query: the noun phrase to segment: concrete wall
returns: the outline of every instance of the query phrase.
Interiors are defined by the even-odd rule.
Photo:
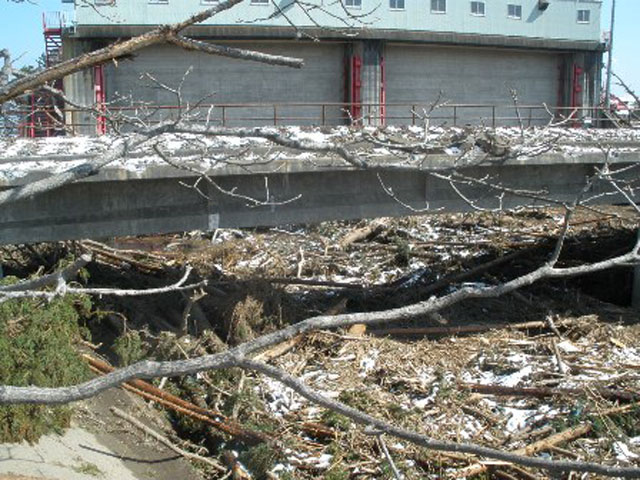
[[[203,102],[207,104],[266,103],[339,103],[344,101],[344,44],[324,42],[318,45],[307,42],[285,43],[264,42],[250,43],[235,42],[227,44],[275,54],[300,56],[306,61],[303,69],[296,69],[203,54],[199,52],[188,52],[169,45],[154,46],[137,53],[133,61],[122,61],[116,66],[110,63],[106,69],[107,98],[109,102],[121,98],[120,105],[128,105],[133,98],[136,102],[149,102],[156,105],[176,105],[176,96],[160,88],[147,78],[141,78],[146,72],[169,87],[177,87],[185,73],[191,69],[184,82],[183,91],[183,100],[192,104],[208,96]],[[235,108],[231,106],[224,109],[225,124],[232,126],[259,124],[274,124],[274,110],[272,106]],[[275,112],[278,124],[321,124],[322,105],[303,107],[292,107],[278,106]],[[335,124],[344,123],[340,105],[325,107],[325,124]],[[210,112],[202,108],[202,119],[208,112],[214,121],[222,123],[223,108],[216,108]],[[260,117],[261,121],[254,122],[242,121],[248,117]],[[163,115],[169,115],[171,111],[164,111]]]
[[[441,91],[441,100],[456,104],[511,105],[510,89],[516,89],[520,105],[540,105],[544,102],[551,106],[557,105],[559,92],[559,64],[560,58],[558,54],[507,50],[429,46],[401,45],[386,45],[385,54],[388,123],[411,123],[410,106],[393,106],[394,103],[418,103],[418,110],[437,100]],[[493,113],[491,108],[460,108],[455,111],[457,124],[478,123],[483,117],[486,124],[491,125]],[[434,123],[453,123],[454,108],[446,107],[433,113]],[[515,117],[515,110],[511,108],[497,108],[496,117]],[[513,124],[515,120],[508,121],[497,121],[498,125]],[[522,113],[528,122],[529,112],[525,108]],[[541,116],[545,111],[536,111],[534,115]],[[446,116],[446,119],[438,120],[438,116]]]
[[[453,32],[473,34],[575,40],[600,40],[601,0],[551,0],[548,8],[544,11],[538,10],[538,0],[486,0],[486,16],[472,15],[469,0],[447,0],[447,11],[443,14],[431,12],[429,0],[405,0],[405,10],[390,10],[389,0],[362,0],[362,7],[350,10],[357,15],[363,15],[364,22],[348,18],[339,2],[323,0],[307,0],[307,3],[315,3],[331,13],[323,13],[320,8],[312,12],[315,22],[326,27],[366,29]],[[167,0],[165,4],[157,0],[114,0],[113,5],[105,5],[94,8],[84,1],[76,0],[76,17],[78,25],[110,25],[114,27],[113,35],[118,36],[117,27],[124,25],[152,25],[178,22],[198,11],[216,3],[197,0]],[[265,5],[252,4],[250,0],[246,0],[239,5],[208,20],[205,24],[244,28],[242,22],[250,22],[249,26],[289,26],[290,21],[301,27],[313,27],[313,23],[299,6],[293,4],[293,0],[278,0],[278,7],[284,14],[280,14],[270,1]],[[507,4],[517,4],[522,6],[522,19],[512,19],[507,17]],[[580,23],[576,20],[578,9],[590,10],[590,23]]]
[[[78,105],[93,106],[95,101],[94,82],[93,69],[87,69],[65,77],[63,81],[64,90],[67,96],[71,99]],[[65,122],[69,125],[74,125],[74,133],[79,134],[95,134],[96,129],[94,120],[89,112],[78,110],[74,106],[69,106],[65,114]],[[63,38],[63,53],[65,59],[73,58],[91,50],[92,46],[90,41],[77,41],[72,38]]]
[[[271,205],[250,208],[244,200],[222,194],[204,182],[200,185],[208,195],[206,199],[194,190],[184,187],[179,180],[190,185],[195,177],[183,178],[173,176],[179,172],[141,175],[151,178],[126,179],[132,172],[102,170],[96,177],[68,185],[33,198],[11,203],[0,209],[0,244],[20,243],[195,230],[213,230],[218,227],[248,227],[317,222],[327,220],[406,215],[413,213],[382,189],[378,172],[371,170],[345,170],[333,168],[317,168],[311,163],[284,162],[281,168],[274,168],[274,173],[268,174],[271,199],[278,201],[299,198],[279,206]],[[586,153],[565,158],[560,154],[551,154],[524,161],[520,160],[465,169],[464,173],[474,178],[489,176],[496,182],[518,190],[546,191],[549,197],[559,201],[571,202],[584,187],[584,181],[602,161],[602,153]],[[395,170],[382,173],[384,182],[402,201],[416,209],[424,209],[428,204],[433,211],[468,211],[471,207],[445,180],[436,178],[425,172]],[[484,208],[514,208],[518,206],[541,206],[545,202],[507,194],[500,199],[495,191],[483,186],[459,186],[466,196],[477,201],[477,205]],[[222,187],[255,198],[265,198],[264,173],[238,175],[219,170],[212,173]],[[595,185],[590,192],[596,203],[617,203],[625,200],[611,186],[604,182]],[[638,152],[624,152],[614,160],[616,170],[638,161]],[[435,165],[452,166],[452,157],[432,158]],[[636,171],[627,168],[624,180],[637,181]],[[108,175],[122,180],[104,180]],[[389,163],[398,162],[397,158],[389,157]]]
[[[208,116],[214,123],[237,126],[280,124],[315,125],[338,125],[347,122],[343,104],[350,74],[346,69],[345,54],[359,55],[363,58],[361,103],[381,103],[381,63],[372,61],[365,53],[378,52],[384,60],[387,124],[419,123],[419,119],[412,120],[412,105],[419,111],[442,95],[441,100],[454,104],[479,104],[487,107],[461,108],[444,107],[433,114],[433,122],[463,125],[467,123],[492,125],[495,117],[496,125],[515,124],[515,111],[511,106],[510,89],[516,89],[520,105],[569,105],[560,77],[561,66],[571,62],[572,56],[551,52],[537,52],[500,49],[451,47],[371,42],[376,48],[355,48],[345,43],[263,42],[240,42],[226,43],[281,55],[296,55],[305,59],[305,66],[299,70],[184,51],[169,45],[154,46],[138,52],[133,58],[105,65],[107,100],[114,106],[129,107],[142,104],[169,106],[178,104],[176,96],[143,76],[147,73],[169,87],[177,87],[188,70],[183,86],[183,101],[192,104],[203,99],[203,103],[218,105],[210,111],[207,106],[200,109],[200,119]],[[88,72],[74,75],[67,82],[67,92],[80,103],[93,103],[92,74]],[[547,122],[547,112],[523,108],[521,113],[526,123],[539,124]],[[365,123],[375,124],[379,114],[364,106],[360,114],[365,116]],[[163,109],[152,113],[153,120],[175,116],[175,110]],[[79,132],[92,133],[92,127],[81,127]],[[77,123],[85,123],[85,119],[74,118]],[[507,106],[493,110],[490,105]]]

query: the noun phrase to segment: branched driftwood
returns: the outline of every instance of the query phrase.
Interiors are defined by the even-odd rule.
[[[115,249],[96,241],[88,240],[84,240],[80,242],[80,246],[95,256],[95,261],[109,265],[119,267],[124,264],[132,266],[144,272],[160,273],[166,270],[166,263],[167,259],[147,252]],[[136,257],[142,257],[142,260],[135,258]]]
[[[47,276],[46,283],[41,281],[40,286],[45,286],[56,282],[56,289],[52,291],[42,291],[36,290],[33,286],[29,289],[23,288],[16,290],[0,290],[0,303],[10,299],[31,298],[43,298],[49,300],[67,294],[71,294],[105,296],[109,295],[123,297],[157,295],[172,292],[177,292],[201,288],[207,285],[206,280],[191,284],[186,284],[188,278],[192,270],[192,267],[187,267],[184,274],[178,281],[173,284],[161,287],[142,289],[93,288],[89,287],[76,287],[67,285],[65,277],[61,274],[53,274]],[[75,262],[84,265],[88,261],[86,256]],[[34,279],[33,283],[37,283]]]
[[[70,265],[59,271],[32,279],[23,281],[12,285],[0,286],[0,298],[2,298],[2,294],[10,292],[28,292],[49,286],[56,285],[61,281],[66,282],[75,277],[79,271],[91,261],[91,255],[84,254],[76,260]]]
[[[156,44],[169,42],[191,50],[196,50],[211,54],[222,55],[284,66],[299,68],[303,66],[303,61],[299,59],[248,51],[234,48],[209,45],[188,39],[180,35],[182,31],[191,26],[202,22],[221,12],[229,9],[242,2],[242,0],[225,0],[210,8],[204,10],[179,23],[161,26],[129,40],[114,43],[108,46],[65,61],[45,70],[18,79],[12,82],[0,86],[0,104],[4,103],[47,83],[95,65],[101,64]]]
[[[620,468],[582,462],[559,462],[513,454],[477,445],[440,441],[390,425],[345,405],[327,398],[310,389],[303,383],[281,370],[250,359],[250,355],[309,331],[361,324],[372,325],[422,316],[471,298],[490,298],[502,295],[545,278],[559,278],[586,273],[638,261],[638,250],[640,245],[636,244],[630,253],[589,265],[565,268],[556,268],[557,255],[555,250],[549,262],[534,271],[503,284],[484,288],[466,287],[442,297],[430,299],[416,304],[380,312],[343,314],[334,316],[318,316],[252,340],[227,351],[199,358],[168,362],[144,361],[111,373],[103,377],[70,387],[50,388],[0,386],[0,404],[21,403],[59,404],[90,397],[106,389],[136,378],[151,378],[183,375],[211,369],[223,369],[234,367],[255,370],[276,379],[312,402],[338,412],[361,424],[425,447],[436,450],[470,453],[495,459],[558,472],[574,470],[630,478],[640,475],[640,468]]]

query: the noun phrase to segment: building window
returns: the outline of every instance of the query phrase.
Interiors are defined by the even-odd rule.
[[[446,13],[446,0],[431,0],[431,12],[434,13],[439,13],[443,14]]]
[[[512,4],[508,4],[507,7],[507,17],[512,19],[516,19],[520,20],[522,17],[522,6],[520,5]]]
[[[590,10],[578,10],[577,13],[577,22],[580,23],[590,23]]]
[[[395,10],[404,10],[405,6],[405,0],[390,0],[390,9]]]
[[[353,8],[361,8],[362,4],[362,0],[344,0],[344,4],[346,7]]]
[[[471,14],[477,16],[485,16],[485,2],[483,1],[471,1]]]

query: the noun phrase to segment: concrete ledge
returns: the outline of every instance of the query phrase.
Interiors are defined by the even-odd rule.
[[[220,227],[250,227],[384,216],[398,216],[412,214],[404,205],[430,212],[471,210],[471,206],[451,188],[447,182],[423,172],[409,171],[384,171],[378,176],[377,171],[336,168],[312,168],[299,164],[269,172],[250,172],[216,171],[216,180],[222,188],[256,199],[268,201],[268,205],[255,206],[240,198],[223,194],[205,182],[200,182],[201,192],[185,187],[194,177],[163,169],[146,171],[144,178],[126,177],[126,172],[116,173],[118,179],[111,178],[109,169],[88,181],[72,184],[29,200],[9,204],[0,209],[0,243],[5,244],[185,231],[190,230],[210,230]],[[575,162],[550,157],[546,164],[508,163],[467,167],[463,173],[477,178],[491,176],[493,182],[513,188],[536,191],[557,201],[571,201],[584,187],[584,179],[593,173],[600,162],[590,162],[584,157]],[[461,185],[460,189],[480,207],[489,208],[545,205],[544,201],[507,193],[499,200],[497,191],[486,187]],[[594,196],[597,203],[615,203],[624,200],[605,184],[594,186],[587,196]],[[386,193],[380,184],[380,180],[394,192],[395,198]],[[636,171],[632,170],[628,177],[637,181]]]
[[[259,156],[270,154],[278,157],[267,164],[259,164],[249,161],[243,165],[225,165],[207,170],[207,174],[213,177],[268,175],[274,174],[317,173],[325,171],[349,171],[355,169],[338,157],[318,156],[303,159],[292,157],[290,153],[264,148],[252,148],[252,152]],[[534,157],[504,158],[499,157],[489,158],[479,163],[472,158],[467,164],[457,165],[458,168],[481,167],[490,169],[503,166],[595,165],[604,163],[603,153],[599,151],[584,151],[573,155],[562,153],[548,153]],[[149,165],[143,169],[113,164],[102,169],[97,175],[81,180],[80,183],[93,183],[107,181],[117,181],[177,178],[197,178],[197,175],[175,168],[164,163],[158,157],[148,156]],[[59,155],[61,156],[23,157],[16,157],[0,159],[0,166],[10,169],[12,164],[35,162],[54,162],[58,164],[56,171],[67,169],[59,165],[68,163],[69,167],[79,161],[95,159],[96,155]],[[0,180],[0,189],[24,185],[50,176],[53,171],[42,168],[35,168],[26,175],[20,178]],[[423,170],[453,168],[455,156],[443,154],[429,154],[420,163]],[[611,165],[635,163],[640,162],[640,149],[636,151],[622,151],[608,159]],[[381,155],[376,157],[368,158],[372,169],[390,167],[403,168],[397,157]],[[185,157],[198,153],[198,151],[180,150],[173,153],[176,158]],[[141,153],[129,156],[134,159],[144,158],[146,154]],[[416,168],[406,168],[415,174]]]

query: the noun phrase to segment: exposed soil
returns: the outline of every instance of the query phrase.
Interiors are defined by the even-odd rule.
[[[51,433],[41,438],[34,444],[0,444],[0,480],[99,480],[104,479],[135,480],[173,480],[178,478],[186,480],[202,480],[201,476],[195,468],[179,455],[115,418],[108,409],[115,406],[135,416],[153,429],[170,430],[170,426],[162,413],[149,407],[139,398],[118,389],[105,391],[92,399],[77,403],[70,428],[62,434]]]
[[[203,478],[189,462],[166,447],[112,414],[109,408],[114,406],[134,416],[150,428],[159,431],[171,431],[171,426],[163,414],[144,402],[141,398],[120,389],[110,389],[91,399],[81,402],[76,410],[75,423],[93,433],[105,448],[114,454],[135,477],[141,480],[147,479],[168,480],[176,479],[191,480],[199,480]]]

